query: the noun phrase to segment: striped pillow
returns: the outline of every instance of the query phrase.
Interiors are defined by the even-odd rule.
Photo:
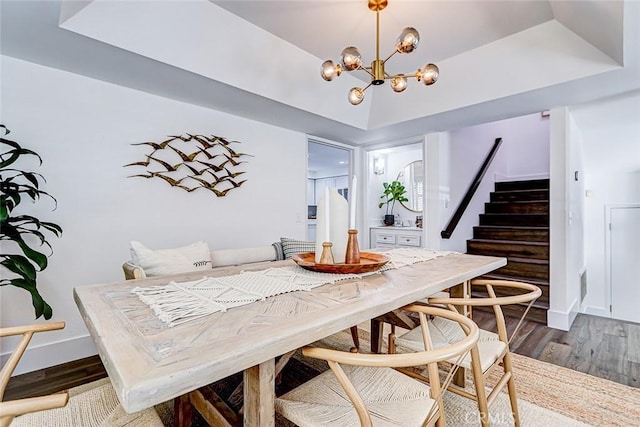
[[[304,241],[287,238],[281,238],[281,243],[285,259],[290,259],[293,255],[301,253],[311,252],[315,252],[315,241]]]
[[[274,248],[276,253],[276,261],[284,260],[285,259],[283,250],[282,245],[280,241],[277,241],[271,244]]]

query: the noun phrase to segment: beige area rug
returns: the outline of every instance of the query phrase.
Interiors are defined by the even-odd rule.
[[[11,423],[11,427],[126,427],[162,427],[163,423],[157,412],[152,409],[142,411],[132,414],[127,414],[119,403],[115,391],[107,377],[69,390],[69,402],[65,407],[32,413],[18,417]]]
[[[640,389],[621,384],[569,369],[516,354],[513,354],[512,360],[519,398],[530,402],[534,402],[540,406],[596,426],[618,426],[623,427],[640,426]],[[490,377],[489,381],[494,380],[491,384],[495,383],[496,377]]]
[[[623,427],[640,426],[640,389],[631,387],[516,354],[512,354],[512,360],[517,387],[521,423],[522,427],[575,426],[616,426]],[[479,425],[477,407],[474,402],[451,393],[445,393],[445,415],[448,426],[464,426]],[[504,391],[490,408],[491,426],[513,426],[508,396]],[[353,344],[349,332],[342,332],[314,344],[347,351]],[[359,329],[361,351],[367,351],[369,347],[369,332]],[[303,363],[328,368],[326,362],[300,357]],[[488,378],[488,384],[495,384],[499,371]],[[469,375],[468,386],[472,386]]]
[[[554,365],[514,354],[513,362],[516,379],[521,423],[523,427],[640,426],[640,390]],[[70,390],[74,409],[61,419],[56,420],[55,410],[42,412],[18,418],[11,426],[30,427],[53,426],[76,427],[157,426],[159,421],[155,411],[144,411],[133,415],[126,414],[118,402],[113,389],[106,378]],[[479,426],[477,406],[474,402],[450,393],[445,393],[445,414],[448,427]],[[514,426],[507,394],[502,392],[490,409],[491,426]],[[324,347],[347,350],[353,345],[349,331],[336,334],[315,344]],[[155,407],[165,426],[172,426],[173,406],[170,401]],[[302,357],[299,351],[295,357],[303,363],[319,371],[328,369],[326,362]],[[361,352],[369,349],[369,332],[360,329]],[[86,415],[98,406],[106,408],[90,417]],[[285,420],[277,418],[278,427],[292,426]],[[202,425],[194,422],[194,426]]]

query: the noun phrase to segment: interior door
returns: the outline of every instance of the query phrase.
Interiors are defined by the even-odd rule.
[[[313,205],[317,205],[320,199],[324,198],[326,188],[338,188],[343,191],[348,187],[348,177],[350,170],[351,149],[323,142],[308,140],[308,163],[307,178],[314,182],[314,186],[315,199]],[[315,241],[316,237],[316,219],[307,218],[307,240]],[[344,177],[344,181],[345,185],[338,187],[337,177]],[[312,191],[307,190],[308,194]]]
[[[640,206],[622,207],[611,208],[610,221],[610,246],[611,310],[611,317],[616,319],[640,323],[640,250],[638,246],[640,242]]]

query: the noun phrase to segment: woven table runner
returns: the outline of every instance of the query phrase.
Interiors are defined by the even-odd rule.
[[[396,269],[417,263],[428,261],[433,259],[451,254],[457,253],[459,252],[447,251],[437,251],[429,249],[417,248],[395,248],[387,251],[379,251],[389,257],[390,261],[382,267],[379,271],[384,271],[392,269]],[[374,250],[372,251],[376,252],[378,251]]]
[[[131,290],[141,301],[150,307],[156,316],[170,327],[218,312],[224,312],[231,308],[240,306],[288,292],[309,290],[322,285],[335,283],[342,280],[358,279],[373,274],[377,274],[390,269],[396,269],[406,265],[422,262],[452,253],[422,249],[399,248],[384,252],[391,260],[378,271],[364,274],[337,274],[316,272],[304,269],[296,265],[256,271],[245,271],[234,275],[219,277],[207,277],[194,281],[180,283],[172,281],[165,285],[145,287],[136,287]]]

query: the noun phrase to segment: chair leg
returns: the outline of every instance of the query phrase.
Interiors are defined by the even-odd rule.
[[[381,346],[383,339],[383,322],[379,320],[375,319],[371,319],[370,323],[371,325],[371,353],[381,353]]]
[[[485,388],[484,377],[481,367],[479,353],[477,347],[471,348],[472,366],[472,370],[477,401],[481,425],[484,427],[488,427],[490,425],[489,418],[488,405]]]
[[[391,325],[391,331],[388,336],[388,353],[391,354],[396,353],[395,338],[395,325]]]
[[[358,327],[353,325],[350,329],[354,346],[355,347],[350,349],[351,352],[355,353],[359,352],[359,345],[360,347],[358,332]]]
[[[519,413],[517,404],[517,400],[515,380],[513,375],[512,364],[510,358],[510,354],[508,351],[503,358],[503,368],[505,373],[510,373],[510,377],[507,384],[508,392],[515,426],[518,427],[520,426]]]

